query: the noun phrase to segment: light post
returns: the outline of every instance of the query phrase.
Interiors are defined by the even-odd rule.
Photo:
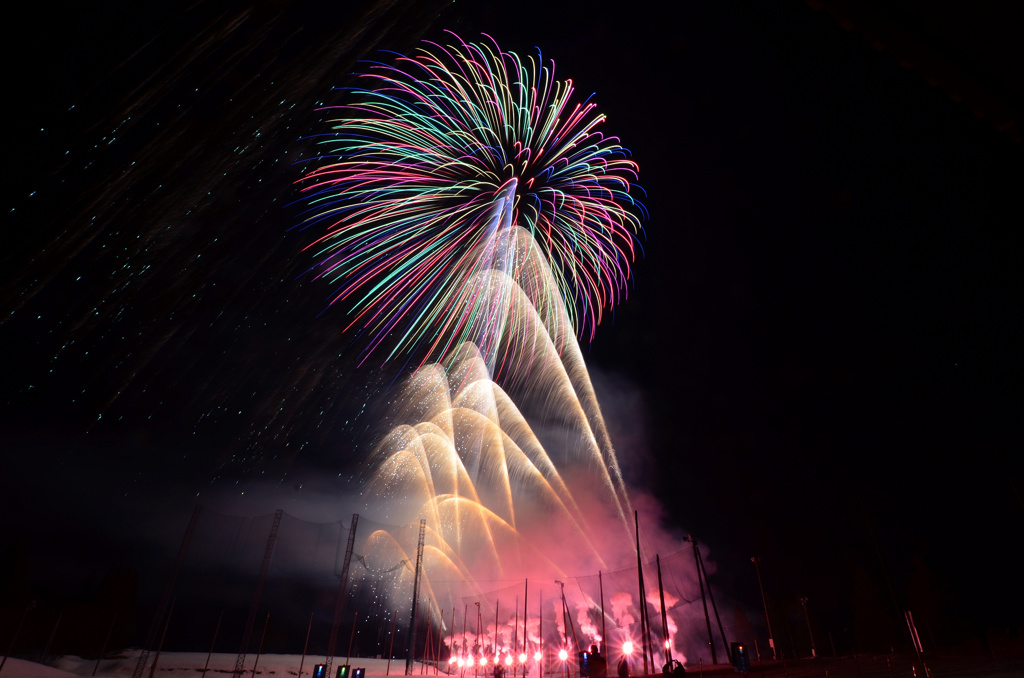
[[[811,656],[812,658],[816,657],[816,652],[815,643],[807,609],[807,605],[808,597],[801,597],[800,600],[805,614],[805,618],[810,638],[811,648]]]
[[[755,565],[757,573],[760,591],[764,608],[769,637],[769,645],[772,651],[772,656],[773,660],[777,660],[777,656],[776,649],[774,644],[773,637],[763,585],[759,565],[760,562],[758,557],[752,557],[751,560]]]

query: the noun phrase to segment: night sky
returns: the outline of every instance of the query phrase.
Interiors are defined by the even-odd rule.
[[[311,277],[292,186],[322,121],[316,105],[331,102],[359,58],[382,58],[378,50],[409,51],[421,37],[492,35],[505,50],[529,53],[536,46],[609,116],[605,128],[634,153],[649,215],[629,297],[584,348],[629,484],[659,502],[665,526],[706,544],[719,597],[759,618],[761,601],[750,556],[761,556],[771,604],[800,630],[799,596],[807,596],[818,628],[832,630],[841,650],[853,646],[854,628],[916,609],[938,642],[953,643],[1024,625],[1019,550],[1024,531],[1022,256],[1024,156],[1014,131],[1002,128],[826,11],[801,2],[537,3],[431,2],[168,3],[160,9],[116,1],[28,7],[29,20],[5,27],[4,243],[0,330],[0,549],[3,559],[0,606],[9,618],[28,595],[57,601],[78,595],[85,578],[112,565],[140,567],[155,528],[176,536],[196,500],[253,515],[353,492],[359,461],[379,431],[376,416],[405,364],[357,366],[360,337],[342,334],[344,310],[325,307],[330,290]],[[998,65],[1013,53],[990,17],[964,16],[975,42],[957,42],[941,28],[959,3],[939,3],[930,22],[895,12],[889,18],[934,39],[940,51],[1020,111],[1020,76]],[[162,584],[141,571],[142,587]]]

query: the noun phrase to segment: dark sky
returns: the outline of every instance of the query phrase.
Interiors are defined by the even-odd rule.
[[[3,167],[4,220],[0,439],[1,547],[17,542],[56,573],[132,556],[135,543],[116,534],[166,511],[184,515],[195,500],[271,485],[270,504],[310,483],[322,492],[350,489],[348,472],[375,431],[372,399],[403,368],[359,369],[320,288],[311,280],[292,201],[299,160],[320,120],[313,110],[362,58],[379,49],[408,50],[420,36],[492,34],[503,48],[526,53],[536,46],[599,105],[640,166],[650,217],[629,298],[586,348],[630,482],[661,500],[667,524],[708,544],[724,596],[756,612],[760,603],[750,555],[764,559],[770,593],[788,613],[805,594],[824,628],[849,628],[855,615],[852,591],[876,590],[887,610],[931,600],[952,638],[1021,625],[1024,593],[1015,560],[1024,531],[1022,403],[1022,151],[1018,142],[936,84],[828,13],[800,2],[546,3],[247,3],[211,0],[156,9],[125,2],[29,8],[31,19],[5,28],[8,114]],[[928,22],[906,1],[890,18],[1016,108],[1021,88],[996,49],[971,52],[996,25],[983,16],[967,42],[949,28],[958,3],[942,3]],[[46,544],[69,531],[96,537],[65,551]]]

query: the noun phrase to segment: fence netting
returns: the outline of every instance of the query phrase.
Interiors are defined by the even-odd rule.
[[[393,526],[359,516],[338,627],[334,626],[339,586],[350,531],[351,515],[332,522],[310,522],[282,512],[263,583],[259,584],[275,514],[241,518],[205,509],[199,515],[173,590],[165,647],[237,653],[255,602],[255,617],[248,651],[298,653],[306,646],[309,656],[325,655],[335,628],[335,656],[405,656],[409,637],[419,525]],[[536,574],[517,566],[507,579],[477,581],[442,563],[445,559],[427,535],[418,597],[415,654],[446,666],[473,660],[478,672],[481,662],[507,661],[520,672],[527,663],[534,676],[542,663],[557,668],[560,649],[570,655],[598,644],[612,666],[623,656],[623,648],[633,643],[633,661],[639,661],[641,596],[636,565],[582,573],[554,572],[541,567]],[[643,554],[644,597],[656,662],[663,662],[666,638],[677,659],[707,649],[707,632],[694,551],[684,543],[668,554]],[[665,619],[661,613],[663,592]],[[659,563],[662,587],[658,586]]]

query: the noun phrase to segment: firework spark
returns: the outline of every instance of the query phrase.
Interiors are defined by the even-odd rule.
[[[501,51],[493,41],[481,44],[461,42],[447,47],[433,43],[392,65],[376,64],[360,77],[367,85],[350,91],[354,102],[340,107],[314,167],[299,180],[310,207],[302,225],[324,229],[310,247],[316,254],[318,275],[335,285],[331,301],[350,307],[348,328],[367,335],[364,357],[381,350],[386,362],[399,355],[423,354],[420,367],[397,393],[395,425],[368,459],[372,471],[363,490],[370,508],[402,526],[427,521],[423,585],[435,616],[466,595],[486,597],[481,584],[520,574],[551,579],[579,569],[599,570],[631,558],[630,501],[576,336],[592,337],[603,313],[625,295],[644,209],[631,195],[638,168],[618,142],[598,131],[604,120],[591,101],[576,102],[572,82],[555,80],[554,63]],[[368,562],[409,561],[408,529],[377,530],[367,544]],[[585,594],[579,627],[587,637],[598,633],[587,613],[595,604]],[[486,661],[469,655],[463,639],[459,666]],[[596,538],[620,533],[613,549]]]
[[[367,85],[350,90],[355,102],[338,107],[332,133],[323,137],[316,165],[300,180],[310,208],[302,225],[324,227],[326,232],[309,246],[318,258],[318,275],[335,285],[331,303],[344,302],[352,309],[349,327],[368,333],[367,356],[389,339],[388,358],[426,348],[424,358],[442,359],[469,340],[489,355],[502,334],[523,320],[509,314],[508,294],[484,294],[479,284],[483,273],[498,270],[517,280],[521,262],[508,252],[515,240],[515,227],[526,229],[550,266],[557,285],[544,292],[565,302],[573,328],[590,339],[604,312],[625,294],[644,207],[631,195],[638,168],[615,137],[606,136],[598,129],[605,119],[590,101],[576,102],[571,80],[555,80],[554,63],[503,51],[494,43],[459,42],[453,46],[430,45],[392,65],[375,64],[359,78]]]

